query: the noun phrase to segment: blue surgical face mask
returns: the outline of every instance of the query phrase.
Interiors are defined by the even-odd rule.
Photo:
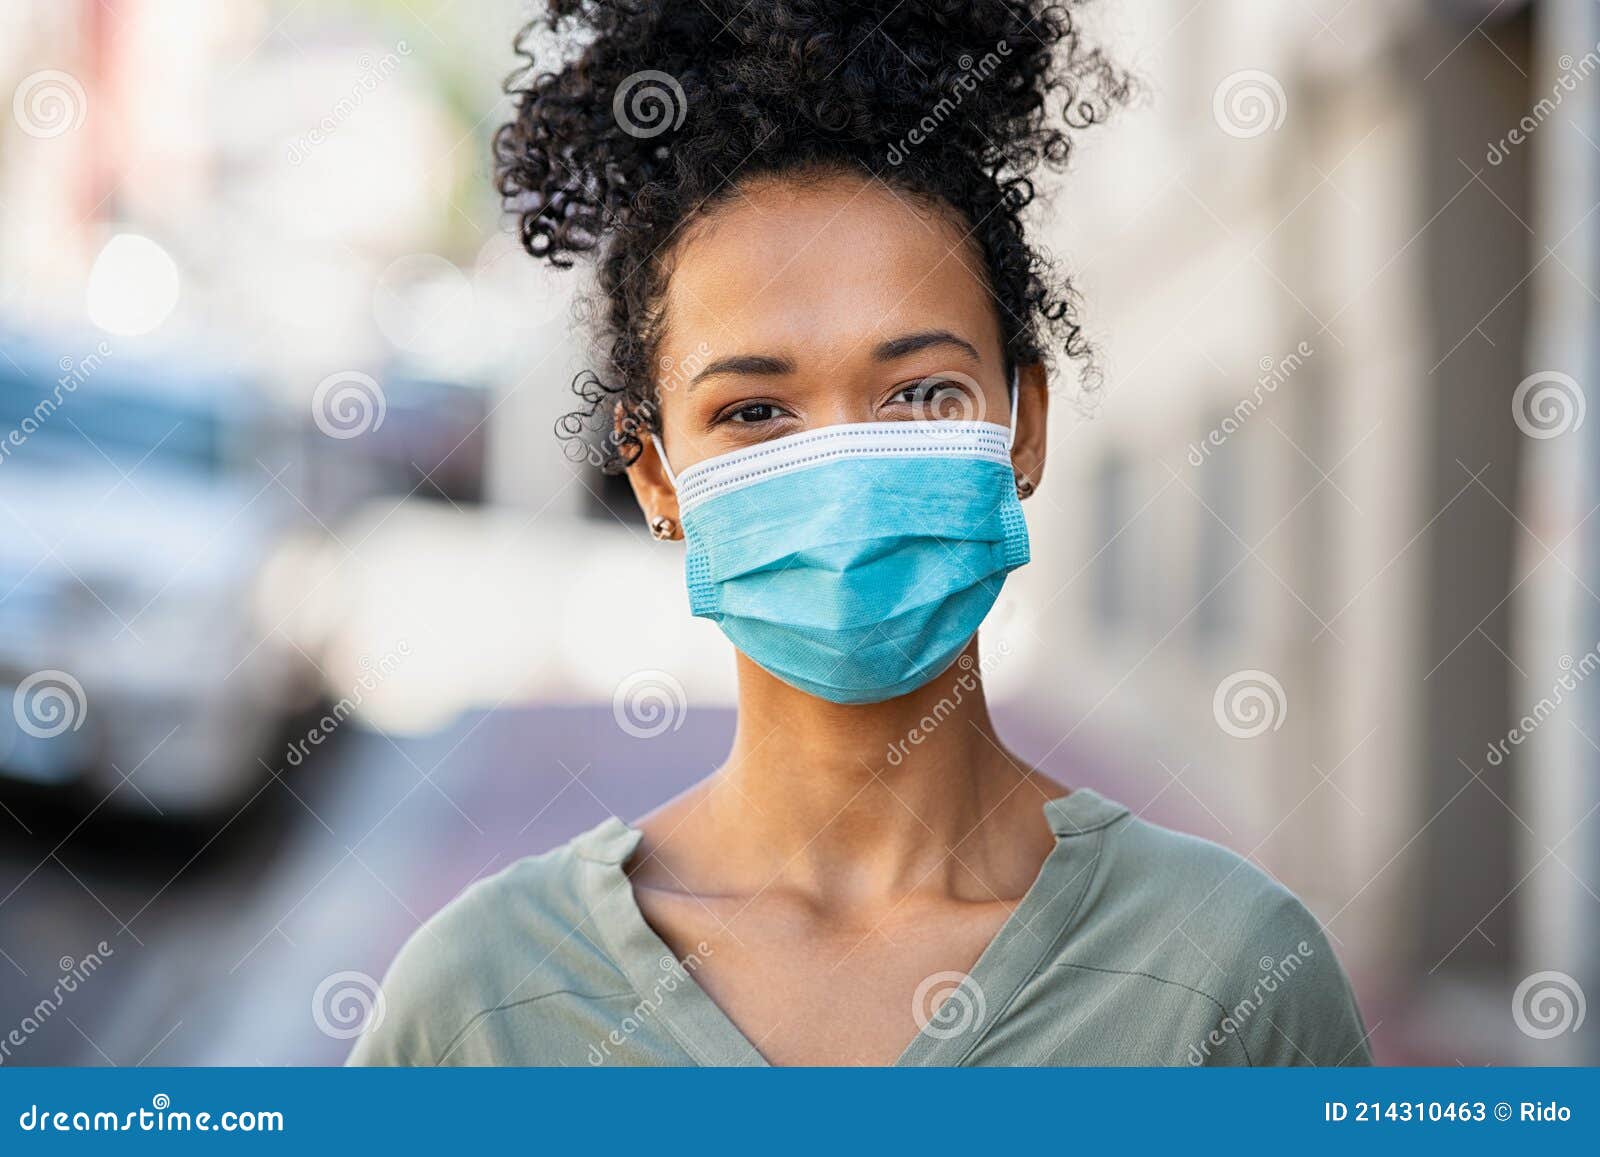
[[[810,694],[840,704],[880,702],[916,689],[942,673],[959,655],[994,603],[1007,573],[1029,561],[1029,541],[1010,459],[1012,429],[981,421],[909,421],[846,424],[807,431],[701,461],[674,478],[687,548],[686,573],[692,614],[713,620],[740,651],[773,675]]]

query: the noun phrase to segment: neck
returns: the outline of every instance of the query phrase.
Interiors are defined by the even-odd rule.
[[[1038,863],[1026,855],[1018,887],[1015,843],[997,851],[995,837],[1007,828],[990,817],[1013,820],[1021,809],[1037,813],[1049,789],[999,744],[988,713],[975,638],[953,666],[927,685],[904,696],[874,705],[836,705],[791,688],[740,655],[739,724],[730,758],[712,782],[710,804],[722,831],[740,831],[745,856],[808,892],[845,892],[842,901],[905,893],[920,887],[994,895],[995,885],[1013,892],[1025,889]]]

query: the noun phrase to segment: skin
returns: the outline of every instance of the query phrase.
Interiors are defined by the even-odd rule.
[[[906,696],[874,705],[840,706],[796,690],[738,654],[738,725],[730,756],[712,775],[637,822],[644,838],[628,869],[641,913],[680,959],[706,942],[693,977],[771,1064],[891,1064],[920,1031],[912,1007],[917,986],[934,972],[969,971],[1036,878],[1054,843],[1040,806],[1067,791],[1021,763],[996,737],[981,690],[956,692],[956,681],[978,670],[976,637],[964,652],[970,661]],[[958,416],[1007,423],[1009,404],[997,304],[960,220],[874,182],[844,176],[754,181],[685,234],[672,255],[660,353],[663,442],[674,469],[774,437],[840,423]],[[1036,484],[1044,466],[1048,393],[1043,365],[1019,367],[1020,396],[1013,466]],[[675,493],[649,441],[628,474],[646,519],[678,516]],[[939,701],[960,705],[895,767],[886,757]]]

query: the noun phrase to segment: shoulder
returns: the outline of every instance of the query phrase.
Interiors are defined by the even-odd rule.
[[[522,859],[495,875],[472,884],[410,936],[387,971],[381,985],[383,1015],[375,1017],[349,1058],[351,1064],[427,1065],[449,1062],[452,1046],[478,1020],[491,1012],[562,991],[585,991],[594,986],[597,974],[616,974],[609,958],[583,930],[589,916],[583,877],[589,866],[580,850],[601,828],[544,854]]]
[[[1218,844],[1125,814],[1105,826],[1094,883],[1085,899],[1083,922],[1089,938],[1118,970],[1133,971],[1186,988],[1214,1005],[1218,1037],[1235,1036],[1252,1064],[1345,1064],[1369,1062],[1362,1022],[1348,982],[1322,925],[1296,896],[1255,864]],[[1197,1047],[1203,1062],[1211,1052],[1204,1040]]]
[[[1231,940],[1246,932],[1264,936],[1288,929],[1316,929],[1316,921],[1289,890],[1248,859],[1214,842],[1129,815],[1108,829],[1107,870],[1125,886],[1129,874],[1137,875],[1141,905],[1159,905],[1165,915],[1181,919],[1185,928],[1202,923]]]

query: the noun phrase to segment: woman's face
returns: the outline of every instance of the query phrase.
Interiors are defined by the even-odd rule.
[[[662,440],[674,472],[708,457],[809,429],[845,423],[956,418],[1008,424],[1010,402],[995,300],[986,287],[975,247],[955,220],[874,181],[844,176],[801,181],[773,179],[752,183],[690,231],[676,252],[667,287],[657,377]],[[1023,367],[1016,462],[1036,483],[1042,465],[1045,393],[1042,366]],[[678,514],[657,456],[649,443],[630,473],[647,514]]]

